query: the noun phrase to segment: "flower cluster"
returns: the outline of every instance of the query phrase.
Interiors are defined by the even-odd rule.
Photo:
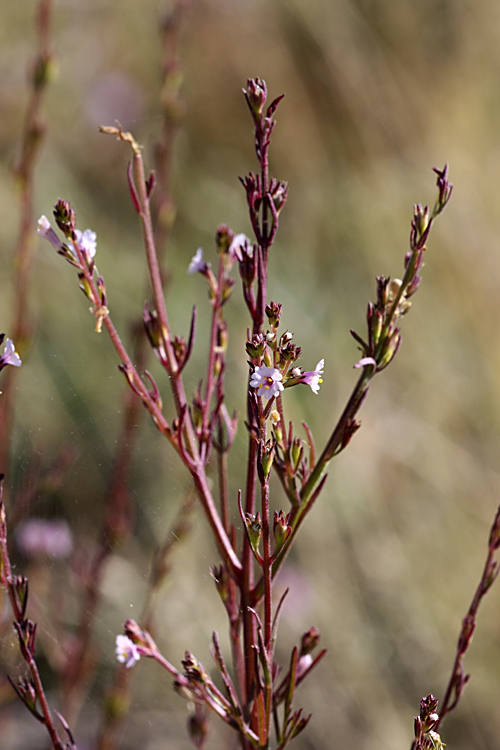
[[[52,227],[46,216],[42,215],[38,222],[37,233],[51,244],[58,253],[64,257],[70,264],[78,269],[78,276],[80,283],[80,288],[92,303],[90,311],[96,318],[96,332],[101,332],[103,321],[110,315],[107,305],[106,290],[103,278],[99,274],[94,260],[97,248],[97,237],[95,232],[90,229],[82,231],[77,228],[75,214],[68,201],[59,200],[54,207],[54,218],[59,229],[65,236],[68,242],[62,242]]]
[[[206,372],[190,396],[182,373],[192,353],[196,326],[196,307],[192,315],[189,337],[177,336],[171,328],[155,246],[150,201],[156,180],[153,171],[146,179],[140,149],[131,134],[112,127],[102,130],[132,145],[133,157],[128,174],[131,202],[141,218],[153,296],[142,313],[147,335],[172,391],[172,417],[164,410],[160,386],[149,372],[139,373],[114,327],[107,307],[105,285],[95,266],[96,232],[77,229],[74,211],[67,201],[58,201],[53,212],[56,224],[66,241],[61,241],[45,216],[40,217],[37,231],[77,269],[80,287],[92,303],[98,331],[103,321],[121,360],[120,369],[190,473],[220,555],[220,565],[213,569],[213,578],[229,618],[233,645],[234,670],[227,669],[216,632],[213,638],[213,654],[223,691],[193,654],[186,652],[182,675],[160,653],[148,631],[129,619],[122,634],[116,637],[115,658],[129,670],[142,656],[155,659],[174,677],[174,689],[198,707],[211,710],[238,732],[241,746],[270,747],[270,736],[281,750],[306,727],[309,719],[293,707],[295,689],[321,660],[324,650],[313,656],[320,634],[312,627],[292,651],[287,671],[277,665],[275,647],[277,625],[285,594],[276,608],[272,585],[304,521],[325,485],[328,462],[346,447],[359,425],[356,418],[372,377],[392,362],[401,342],[398,320],[411,308],[410,299],[419,287],[424,248],[434,219],[443,210],[451,194],[446,168],[438,174],[438,198],[433,210],[415,205],[403,279],[377,278],[377,302],[368,306],[366,341],[353,332],[362,354],[355,366],[362,370],[350,397],[321,452],[317,453],[311,429],[303,422],[300,436],[285,415],[284,389],[306,384],[316,396],[323,381],[325,361],[322,357],[311,372],[297,365],[302,353],[291,332],[280,328],[282,305],[268,300],[268,263],[287,196],[287,184],[269,175],[269,148],[275,124],[274,115],[282,96],[267,104],[267,85],[258,79],[248,81],[244,94],[254,125],[254,145],[260,168],[243,178],[254,241],[222,224],[216,231],[217,265],[213,270],[200,246],[192,257],[187,272],[202,275],[208,287],[210,326]],[[229,326],[224,312],[237,282],[230,274],[237,265],[242,293],[249,317],[246,350],[248,365],[246,426],[249,440],[246,492],[237,494],[243,536],[238,536],[231,505],[226,458],[236,434],[237,415],[229,416],[225,388]],[[417,726],[420,750],[441,747],[435,710]],[[271,472],[277,474],[288,507],[273,512]],[[206,732],[201,714],[191,725],[191,735],[202,748]],[[17,366],[21,363],[9,339],[1,362]],[[206,472],[209,465],[218,465],[219,481],[211,483]],[[235,687],[230,673],[238,676],[239,684]],[[164,559],[157,566],[166,569]],[[42,537],[38,528],[35,541]]]
[[[97,237],[95,232],[90,229],[82,231],[76,228],[71,227],[67,234],[73,245],[69,247],[66,243],[62,242],[52,227],[46,216],[42,215],[38,221],[37,230],[37,234],[48,241],[58,253],[64,255],[76,264],[80,264],[75,244],[81,253],[89,259],[93,259],[96,253],[97,245]]]

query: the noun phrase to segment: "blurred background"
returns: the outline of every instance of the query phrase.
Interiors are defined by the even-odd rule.
[[[364,334],[366,303],[375,296],[375,275],[401,276],[414,203],[434,203],[436,168],[448,161],[455,194],[429,241],[422,285],[403,324],[403,346],[390,368],[375,380],[361,414],[362,428],[331,468],[326,489],[307,521],[277,585],[292,587],[281,623],[279,657],[283,665],[304,631],[315,624],[329,653],[295,698],[314,719],[293,745],[298,750],[344,747],[375,750],[409,749],[421,697],[431,692],[442,699],[454,658],[457,635],[482,571],[489,529],[500,499],[500,311],[497,292],[500,282],[500,6],[493,0],[194,0],[183,7],[178,50],[184,113],[176,139],[172,173],[175,220],[166,250],[167,300],[173,331],[187,336],[193,303],[201,313],[195,354],[185,375],[188,393],[195,389],[206,353],[207,298],[202,278],[185,272],[199,245],[213,261],[215,228],[225,222],[237,232],[251,233],[240,177],[256,167],[250,118],[241,91],[250,76],[266,79],[271,98],[284,92],[271,151],[271,174],[290,183],[289,197],[271,259],[269,298],[283,303],[283,327],[293,331],[306,370],[325,357],[324,384],[316,397],[307,388],[289,391],[287,417],[310,424],[318,446],[323,446],[357,378],[351,366],[360,357],[348,329]],[[35,240],[29,299],[32,339],[18,345],[23,362],[12,394],[16,407],[7,480],[10,501],[26,500],[11,529],[16,571],[29,576],[31,617],[38,620],[42,673],[57,706],[57,672],[64,640],[79,623],[85,567],[96,551],[119,444],[126,393],[116,355],[105,333],[97,336],[73,269],[45,243]],[[163,120],[159,19],[170,6],[158,0],[59,0],[54,6],[52,44],[58,70],[43,107],[47,130],[36,172],[35,215],[50,214],[58,197],[72,201],[80,228],[98,232],[97,264],[105,280],[113,320],[128,343],[147,295],[140,228],[127,191],[128,148],[96,129],[120,121],[144,146],[145,160],[151,167]],[[114,672],[114,639],[126,618],[141,616],[154,550],[163,542],[180,507],[189,502],[190,478],[141,409],[130,472],[121,490],[133,505],[132,535],[117,544],[103,567],[92,637],[93,658],[100,664],[86,686],[90,694],[73,725],[80,750],[96,748],[105,694]],[[18,159],[28,92],[26,69],[35,52],[34,1],[0,6],[0,330],[11,336],[19,207],[11,169]],[[215,628],[229,654],[224,612],[209,572],[218,559],[201,512],[193,512],[191,530],[173,554],[171,572],[155,602],[155,635],[165,655],[177,666],[188,648],[211,670],[210,637]],[[500,734],[500,587],[487,596],[465,667],[473,675],[457,710],[444,724],[442,739],[454,750],[497,748]],[[158,666],[144,661],[133,672],[131,712],[119,735],[122,750],[183,750],[192,746],[184,728],[189,711]],[[32,719],[1,677],[0,733],[5,750],[47,748],[45,730]],[[231,301],[228,403],[244,414],[247,320],[237,285]],[[22,523],[30,518],[65,521],[67,546],[56,560],[23,545]],[[1,673],[24,675],[4,602]],[[231,456],[231,492],[244,484],[246,437],[242,422]],[[208,748],[230,747],[231,736],[213,721]],[[168,384],[153,364],[169,415]],[[284,502],[276,485],[275,508]]]

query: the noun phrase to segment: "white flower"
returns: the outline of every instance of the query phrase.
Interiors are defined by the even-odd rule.
[[[240,263],[243,259],[242,248],[250,259],[253,257],[253,245],[251,241],[243,232],[239,234],[235,235],[228,250],[229,255],[234,259],[235,257]]]
[[[309,371],[302,374],[302,382],[310,386],[313,393],[317,394],[319,391],[320,385],[323,381],[321,376],[324,370],[324,359],[322,359],[317,365],[314,371]]]
[[[51,226],[49,221],[45,215],[42,215],[38,221],[37,229],[37,233],[42,237],[46,237],[51,230]]]
[[[137,663],[140,658],[140,654],[138,648],[128,636],[124,635],[116,635],[116,643],[115,654],[119,663],[124,663],[127,668],[131,668]]]
[[[8,365],[19,367],[21,366],[22,362],[19,356],[15,350],[15,347],[11,339],[7,338],[5,340],[4,354],[0,358],[0,369],[5,366]]]
[[[258,388],[257,395],[259,396],[263,396],[268,400],[277,395],[285,389],[282,383],[282,375],[278,369],[265,366],[256,366],[250,381],[250,386],[254,388]]]
[[[61,241],[51,226],[50,222],[45,215],[42,215],[38,221],[37,230],[37,234],[38,234],[49,242],[50,242],[57,252],[60,252],[66,247]]]
[[[76,241],[81,251],[88,254],[91,259],[95,256],[97,243],[96,238],[96,233],[89,229],[87,229],[82,232],[76,228],[75,232],[76,236]]]
[[[196,252],[192,259],[188,268],[188,274],[192,274],[197,272],[204,273],[208,270],[208,265],[203,259],[203,250],[200,246]]]

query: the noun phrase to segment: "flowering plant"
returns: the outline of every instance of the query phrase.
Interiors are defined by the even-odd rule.
[[[142,655],[156,659],[173,676],[175,689],[202,709],[211,710],[236,731],[244,748],[255,746],[283,748],[306,727],[311,717],[294,708],[294,691],[326,654],[318,649],[319,633],[311,628],[292,651],[287,670],[274,662],[279,618],[286,592],[276,606],[272,594],[274,580],[297,536],[298,530],[323,489],[329,461],[346,447],[359,426],[356,416],[374,376],[390,364],[401,344],[399,320],[408,311],[421,280],[419,273],[432,224],[448,203],[452,188],[447,179],[447,168],[436,170],[438,193],[433,210],[416,205],[402,280],[377,279],[377,301],[368,305],[366,338],[352,332],[363,356],[354,366],[362,371],[346,407],[318,458],[312,434],[305,424],[305,441],[285,419],[285,389],[306,383],[317,396],[322,382],[325,360],[321,359],[313,370],[305,371],[296,364],[302,353],[288,330],[281,334],[282,304],[267,301],[268,261],[288,194],[288,185],[269,176],[269,149],[280,97],[268,104],[266,83],[250,79],[244,92],[255,130],[255,147],[260,170],[242,179],[255,241],[222,225],[217,232],[218,267],[214,273],[199,248],[188,265],[188,274],[200,273],[207,282],[211,309],[210,341],[206,374],[190,403],[181,377],[193,350],[196,316],[193,312],[189,341],[172,335],[161,284],[149,204],[156,183],[152,173],[146,178],[140,149],[132,136],[118,128],[101,128],[131,145],[133,155],[128,175],[131,198],[142,225],[154,302],[144,308],[144,325],[153,350],[168,375],[177,412],[173,421],[164,415],[159,386],[147,372],[148,385],[132,363],[111,320],[105,283],[95,264],[96,234],[77,229],[75,213],[68,202],[59,200],[53,216],[66,241],[61,241],[45,217],[40,218],[38,231],[77,269],[81,289],[91,302],[98,332],[104,324],[121,358],[120,367],[128,383],[147,408],[160,432],[167,438],[189,470],[223,562],[213,568],[214,582],[228,615],[234,673],[231,677],[216,634],[213,638],[213,655],[226,692],[219,691],[208,671],[187,651],[181,672],[161,655],[149,633],[130,620],[116,640],[116,657],[130,669]],[[226,353],[229,339],[224,314],[235,284],[230,272],[235,263],[239,268],[243,295],[251,321],[246,347],[249,367],[246,426],[249,440],[247,476],[237,498],[244,534],[238,543],[236,526],[231,522],[231,501],[227,493],[227,457],[236,433],[236,416],[231,417],[225,402]],[[270,476],[273,469],[279,478],[290,507],[271,513]],[[206,474],[213,451],[219,455],[219,511]],[[200,713],[191,733],[200,740],[206,724]]]
[[[146,408],[161,434],[167,439],[190,474],[221,559],[211,570],[215,586],[227,614],[233,668],[229,666],[217,633],[213,633],[212,648],[217,680],[189,650],[178,668],[162,654],[153,638],[150,618],[125,621],[123,633],[116,636],[115,657],[127,675],[142,657],[153,659],[171,675],[175,691],[195,706],[187,726],[196,748],[205,746],[208,712],[216,715],[234,731],[241,747],[284,748],[304,730],[312,717],[296,706],[296,690],[326,655],[314,626],[302,634],[285,665],[278,663],[276,648],[279,622],[287,592],[277,602],[273,597],[274,584],[303,523],[324,488],[330,461],[346,448],[360,424],[356,418],[373,378],[392,362],[401,344],[401,319],[409,311],[421,281],[420,273],[432,224],[448,204],[452,191],[447,166],[437,170],[437,197],[432,209],[415,205],[402,279],[377,278],[376,301],[368,305],[366,335],[351,331],[361,355],[353,366],[360,373],[345,407],[321,451],[317,452],[311,429],[304,423],[302,432],[285,417],[290,388],[305,384],[320,398],[326,359],[321,359],[312,371],[298,364],[303,352],[288,329],[282,332],[282,305],[267,299],[268,264],[289,190],[287,184],[269,176],[269,149],[281,96],[268,103],[266,83],[249,79],[244,93],[253,123],[258,172],[242,178],[254,239],[223,225],[217,229],[214,271],[200,247],[186,266],[189,274],[200,274],[207,285],[211,316],[206,371],[193,396],[188,394],[182,377],[195,343],[196,308],[187,340],[173,333],[165,301],[151,208],[156,181],[153,171],[146,177],[140,148],[132,135],[117,127],[101,129],[131,146],[132,160],[127,174],[131,200],[141,223],[153,298],[143,309],[143,323],[148,340],[172,390],[174,414],[169,415],[163,407],[162,384],[137,365],[125,346],[112,319],[105,280],[96,266],[97,238],[95,231],[78,229],[75,211],[67,200],[58,200],[52,213],[61,237],[46,216],[39,218],[37,231],[77,272],[79,287],[89,301],[97,333],[106,330],[115,346],[126,383]],[[0,517],[1,579],[9,594],[21,653],[30,675],[14,684],[15,691],[35,718],[47,727],[54,748],[77,747],[67,721],[58,715],[68,739],[65,743],[58,737],[35,659],[37,627],[27,616],[28,580],[13,574],[8,555],[6,515],[2,505]],[[248,464],[237,497],[230,498],[228,489],[229,453],[234,443],[238,419],[227,405],[226,388],[228,337],[226,310],[236,284],[232,274],[237,267],[249,319],[248,335],[238,348],[249,364],[244,386],[247,409]],[[441,708],[432,694],[423,699],[415,723],[414,750],[443,747],[439,733],[443,718],[456,706],[467,680],[462,663],[474,629],[478,606],[499,571],[494,557],[500,543],[498,514],[489,539],[488,557],[481,582],[463,626],[453,672]],[[67,528],[38,521],[18,528],[15,536],[28,554],[65,557],[72,544]],[[82,626],[81,645],[74,649],[68,683],[81,681],[89,630]],[[286,506],[272,511],[270,479],[274,471],[281,485]],[[22,365],[11,339],[6,339],[0,367]],[[121,530],[113,517],[105,529],[117,539]],[[208,473],[215,464],[218,473],[216,491]],[[96,589],[89,586],[89,601],[95,605]],[[185,533],[182,518],[176,528],[176,537]],[[100,559],[91,568],[98,579]],[[154,573],[161,579],[163,558]],[[235,510],[242,524],[234,522]]]

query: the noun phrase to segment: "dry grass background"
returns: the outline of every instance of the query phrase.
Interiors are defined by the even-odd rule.
[[[307,419],[321,445],[353,384],[356,349],[347,329],[362,330],[367,299],[374,297],[374,275],[401,276],[413,203],[434,201],[433,167],[449,162],[455,195],[431,237],[422,287],[404,324],[403,348],[387,372],[376,379],[361,415],[363,425],[347,451],[332,464],[326,491],[308,521],[283,577],[295,587],[281,626],[282,660],[307,627],[317,625],[330,654],[296,697],[314,719],[294,748],[395,750],[410,747],[413,721],[421,697],[430,692],[442,697],[452,663],[459,626],[481,573],[489,526],[500,499],[500,352],[498,290],[500,282],[500,6],[493,0],[199,0],[192,3],[184,25],[181,54],[187,115],[177,144],[174,183],[178,213],[167,257],[172,280],[167,297],[174,330],[186,334],[192,301],[207,309],[202,281],[186,275],[187,262],[200,244],[210,253],[216,226],[222,222],[249,233],[244,196],[237,177],[256,167],[248,114],[240,90],[249,76],[265,77],[272,96],[284,92],[272,153],[272,174],[290,182],[290,194],[272,259],[270,297],[283,303],[285,325],[294,332],[306,367],[326,358],[325,382],[317,398],[298,389],[288,399],[295,420]],[[62,0],[55,7],[54,45],[60,70],[47,99],[48,135],[37,174],[37,212],[48,214],[58,196],[71,200],[81,226],[98,231],[98,267],[106,280],[111,311],[124,334],[143,304],[143,264],[139,228],[128,198],[125,177],[127,153],[118,143],[97,133],[97,126],[120,120],[151,153],[160,127],[158,1]],[[123,407],[123,384],[109,340],[93,333],[93,322],[70,267],[41,244],[36,257],[31,303],[38,327],[32,349],[24,353],[9,481],[15,493],[34,453],[50,457],[67,445],[79,455],[63,487],[53,495],[40,495],[34,513],[62,512],[70,521],[80,544],[91,550],[98,529]],[[104,688],[113,668],[113,638],[125,618],[140,612],[153,547],[161,540],[188,487],[187,476],[146,419],[135,461],[131,488],[137,500],[136,537],[115,553],[107,568],[96,632],[103,663],[76,732],[83,748],[91,748]],[[10,321],[12,254],[17,228],[17,209],[9,166],[16,157],[26,96],[25,69],[33,50],[32,3],[3,3],[0,9],[0,318],[3,331]],[[224,616],[208,571],[217,558],[200,513],[189,538],[180,549],[157,611],[158,641],[175,664],[187,648],[209,665],[208,645],[213,628],[225,634]],[[466,666],[473,676],[457,712],[446,722],[442,737],[450,749],[494,750],[500,735],[500,589],[493,589],[485,603]],[[181,750],[190,746],[184,731],[186,707],[154,665],[141,663],[134,677],[134,700],[121,748]],[[10,750],[45,747],[42,732],[2,686],[1,730]],[[52,602],[79,585],[63,568],[55,565],[28,570],[43,643],[51,640],[44,622],[43,597]],[[231,403],[244,404],[244,309],[234,294],[231,316]],[[245,434],[241,428],[232,463],[232,491],[243,484]],[[188,377],[193,388],[204,352],[203,325]],[[7,626],[3,634],[5,670],[12,668],[14,649]],[[228,746],[215,725],[208,748]],[[71,600],[60,619],[70,628],[76,612]]]

